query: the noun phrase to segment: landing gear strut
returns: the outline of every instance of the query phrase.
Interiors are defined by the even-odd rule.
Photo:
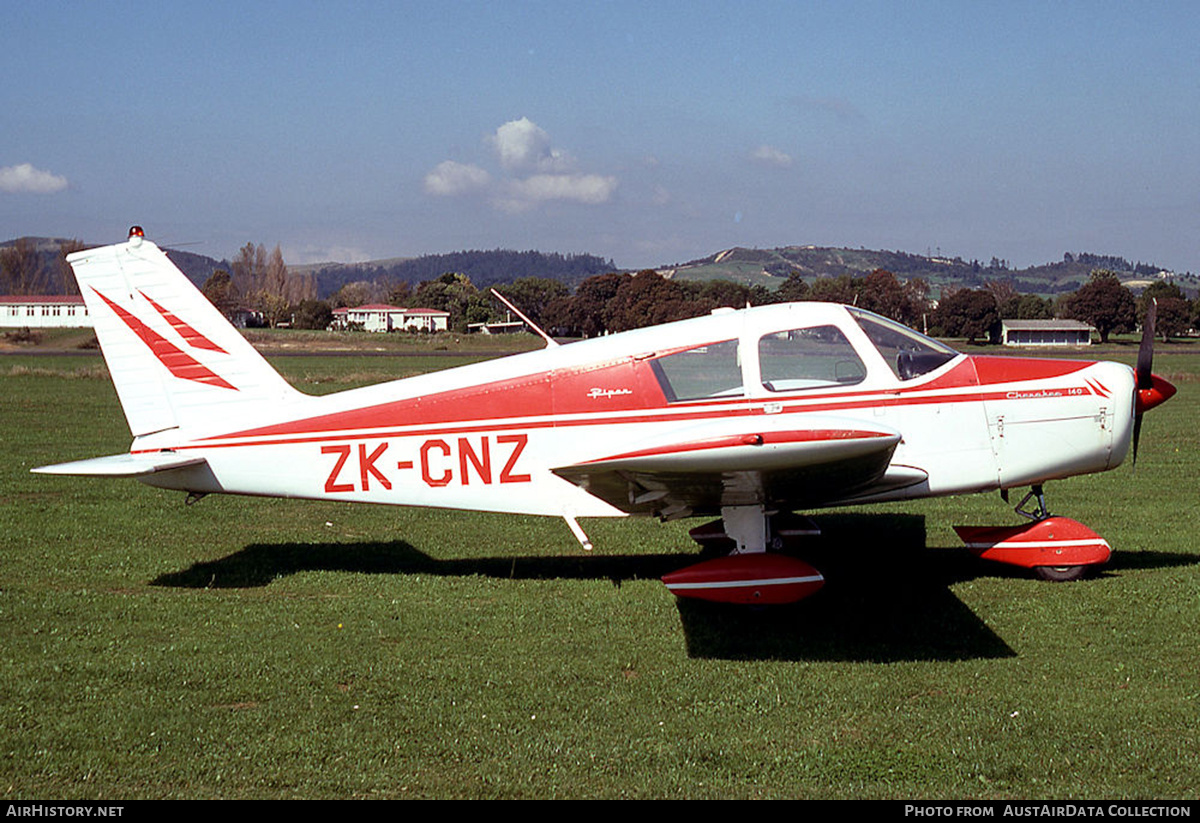
[[[1014,508],[1015,512],[1020,515],[1036,522],[1051,516],[1047,508],[1042,484],[1032,485],[1030,490]],[[1025,509],[1026,504],[1032,499],[1030,498],[1035,498],[1037,503],[1037,509],[1031,512]]]

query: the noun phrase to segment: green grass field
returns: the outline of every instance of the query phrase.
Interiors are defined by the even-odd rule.
[[[1177,381],[1179,396],[1146,417],[1139,466],[1048,485],[1050,507],[1091,525],[1118,551],[1104,575],[1076,584],[1049,584],[975,562],[959,549],[951,525],[1014,522],[996,494],[818,514],[827,532],[807,555],[829,580],[821,594],[793,607],[756,611],[681,605],[656,578],[697,554],[683,524],[620,519],[584,522],[597,548],[586,556],[560,520],[221,496],[185,507],[183,497],[136,483],[30,475],[34,466],[127,449],[128,432],[99,356],[0,356],[0,795],[8,799],[534,797],[843,798],[1195,798],[1200,792],[1200,522],[1196,478],[1200,457],[1194,419],[1200,398],[1200,355],[1164,349],[1155,369]],[[440,358],[278,358],[276,365],[307,391],[326,391],[467,361]]]

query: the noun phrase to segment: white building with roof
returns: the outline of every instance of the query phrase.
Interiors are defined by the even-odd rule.
[[[404,331],[410,329],[433,332],[447,330],[449,313],[437,309],[400,307],[382,304],[369,304],[364,306],[338,308],[333,311],[334,318],[331,328],[344,330],[356,325],[366,331],[379,332]]]
[[[1001,320],[1001,343],[1007,346],[1086,346],[1091,344],[1091,336],[1095,329],[1089,324],[1075,320],[1052,319],[1054,320]]]
[[[94,325],[89,315],[82,297],[77,295],[0,295],[0,327],[13,328],[89,328]]]

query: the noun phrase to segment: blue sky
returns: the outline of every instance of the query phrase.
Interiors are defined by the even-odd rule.
[[[217,257],[230,256],[246,241],[282,246],[287,262],[344,261],[496,247],[600,254],[627,268],[677,263],[733,246],[841,245],[1009,261],[1018,266],[1060,259],[1064,251],[1095,251],[1200,273],[1200,5],[1193,3],[849,2],[500,2],[9,3],[4,6],[0,73],[0,240],[28,234],[77,237],[89,243],[121,240],[131,222],[144,224],[151,239]]]

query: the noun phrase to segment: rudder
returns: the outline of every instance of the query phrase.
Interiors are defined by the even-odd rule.
[[[291,387],[183,274],[154,243],[144,239],[136,226],[127,242],[74,253],[68,257],[87,307],[132,434],[139,437],[162,431],[213,423],[215,418],[227,418],[233,406],[250,407],[294,401],[304,396]]]

